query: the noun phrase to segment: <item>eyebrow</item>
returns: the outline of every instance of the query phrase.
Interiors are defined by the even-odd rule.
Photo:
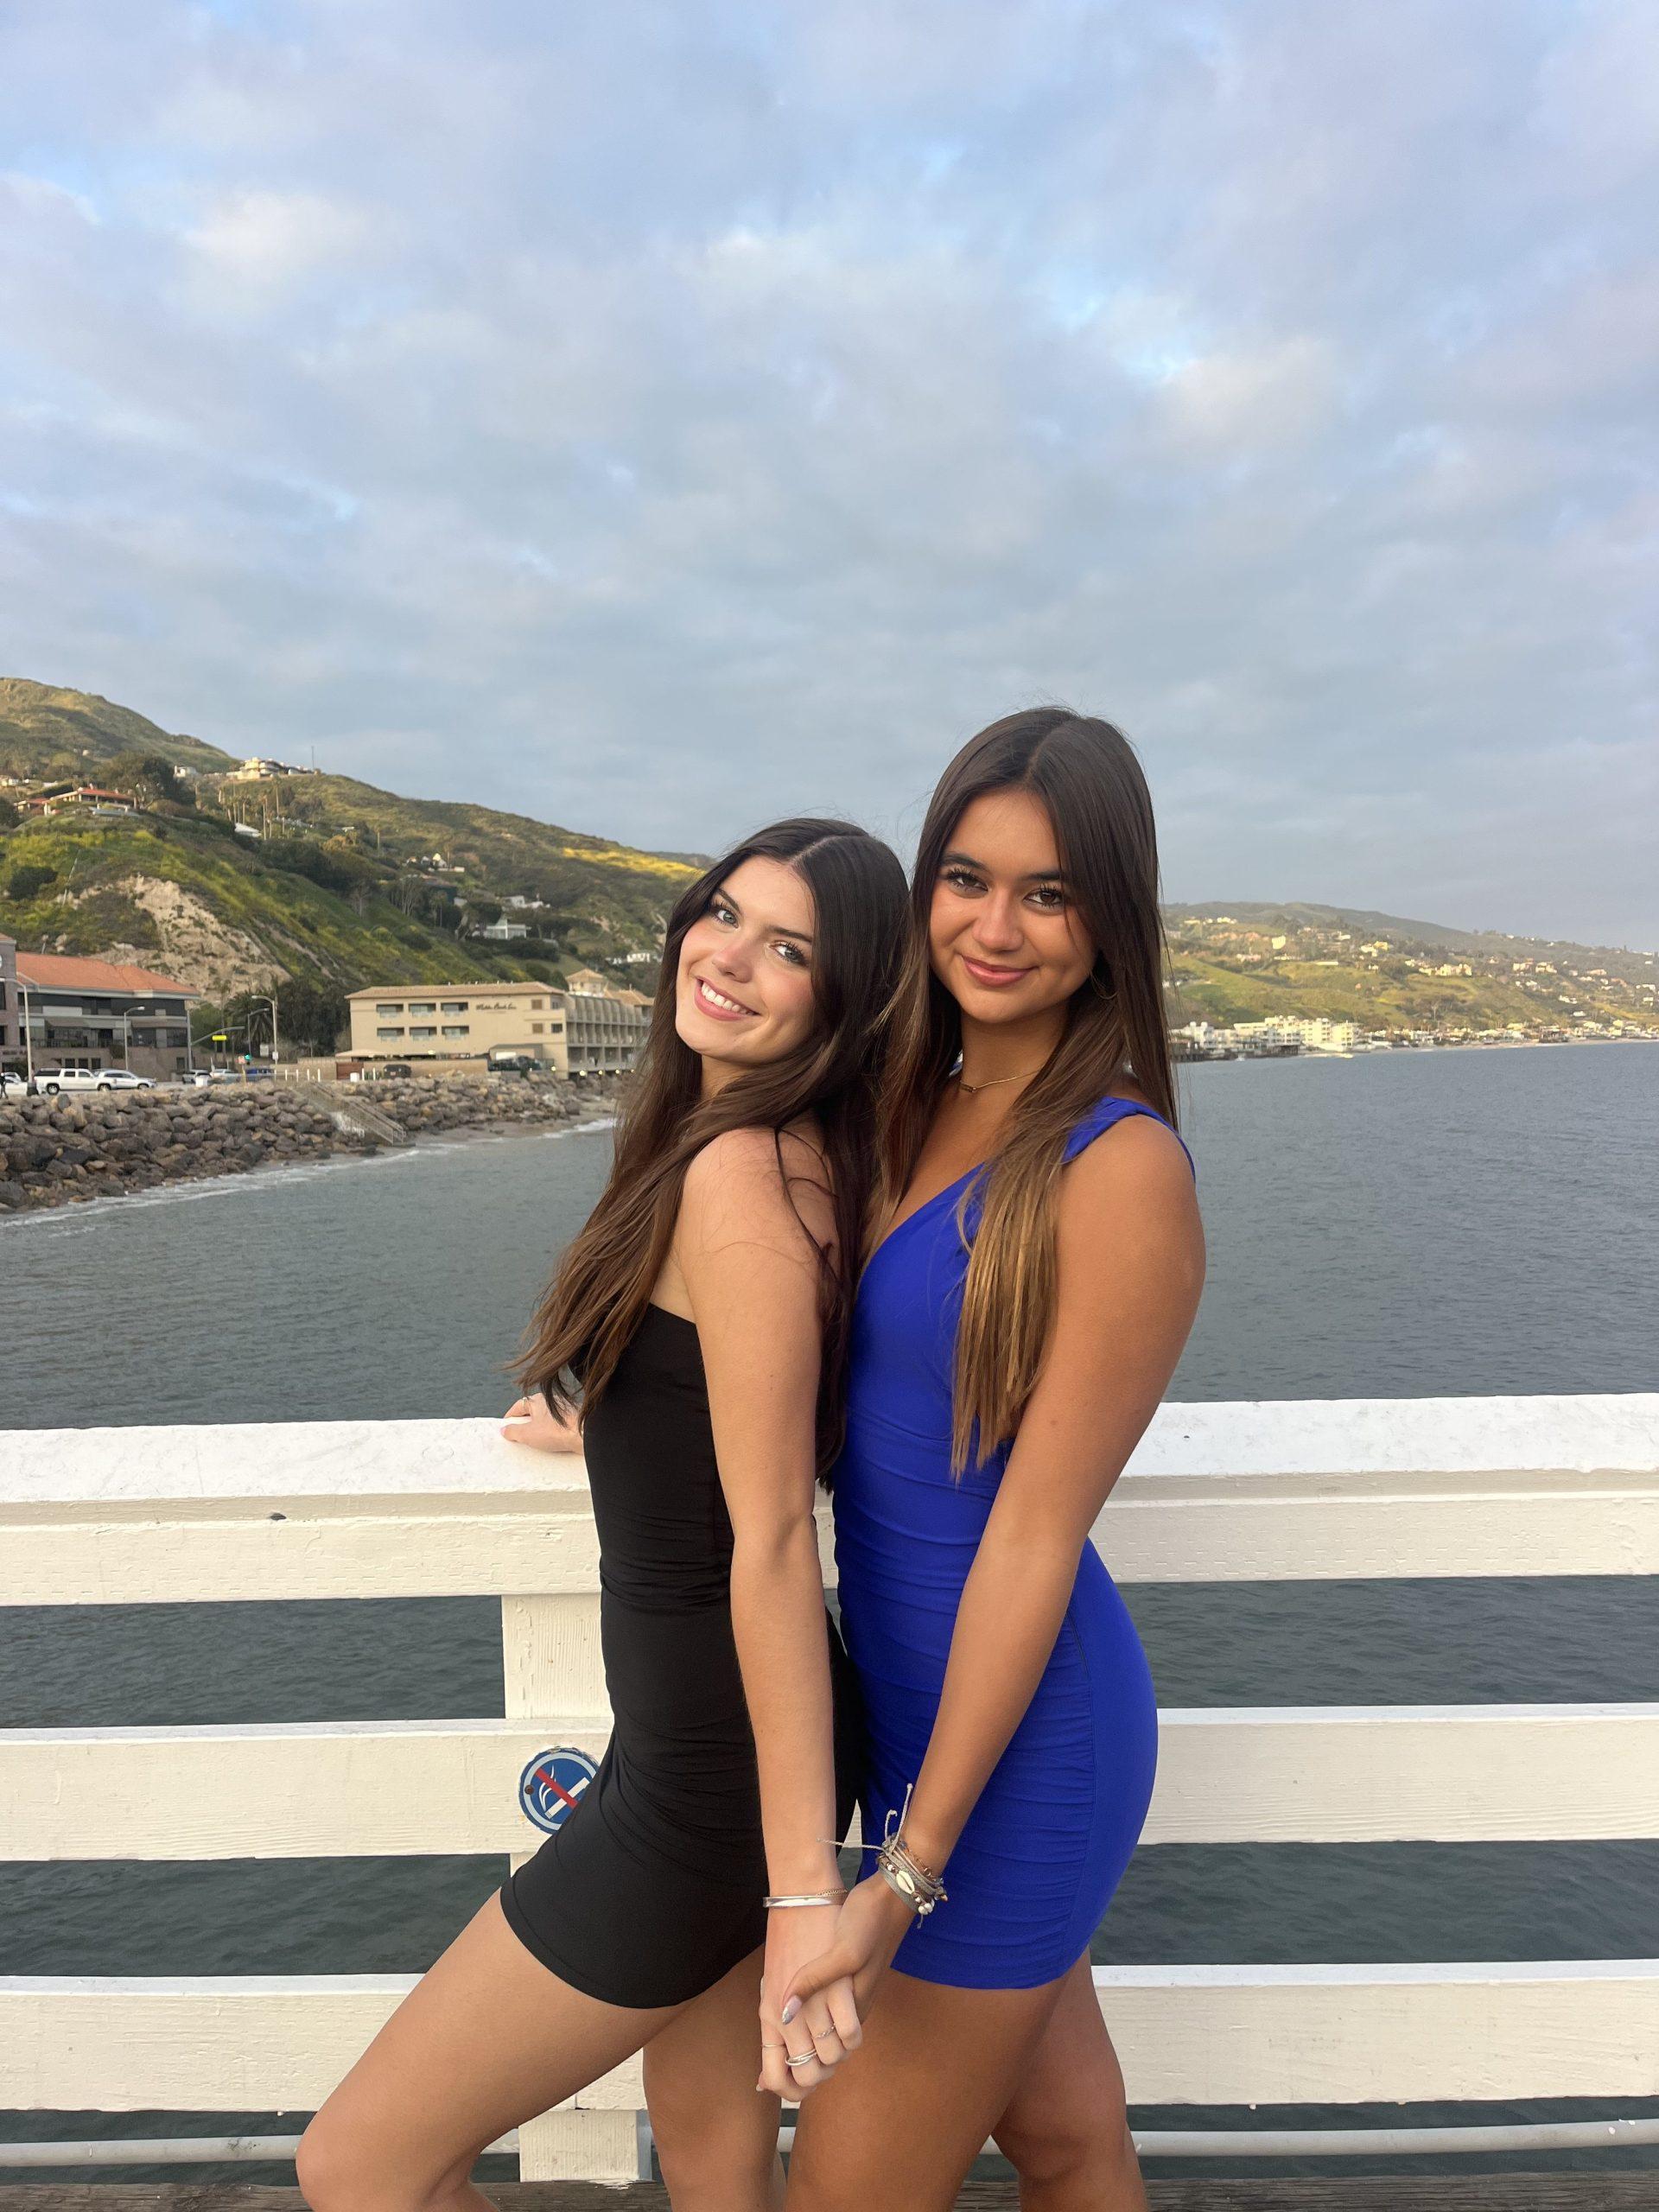
[[[988,874],[995,873],[985,863],[960,850],[950,850],[942,855],[941,865],[954,863],[967,866],[982,874]],[[1056,869],[1034,872],[1015,880],[1027,883],[1047,883],[1064,884],[1066,880],[1062,870]]]
[[[809,933],[798,931],[778,925],[772,925],[766,933],[788,938],[810,947],[814,941]],[[721,899],[741,916],[743,909],[727,887],[718,885],[709,896]]]

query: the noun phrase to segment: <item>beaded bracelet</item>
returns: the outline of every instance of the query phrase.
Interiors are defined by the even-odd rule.
[[[902,1829],[913,1785],[907,1785],[902,1807],[888,1809],[883,1840],[876,1848],[877,1867],[888,1885],[911,1908],[918,1918],[926,1916],[942,1902],[949,1901],[942,1877],[915,1856],[903,1840]]]
[[[948,1897],[942,1878],[919,1861],[897,1836],[888,1836],[879,1849],[876,1864],[885,1880],[919,1917],[925,1917]]]

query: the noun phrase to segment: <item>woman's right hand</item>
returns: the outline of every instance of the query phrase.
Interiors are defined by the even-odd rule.
[[[580,1452],[582,1447],[579,1426],[573,1421],[553,1414],[540,1392],[517,1399],[508,1410],[499,1433],[506,1440],[546,1452],[569,1453]]]
[[[793,1975],[784,1991],[779,2022],[787,2031],[807,2005],[837,1982],[849,1982],[859,2021],[867,2018],[879,1986],[912,1921],[912,1911],[879,1872],[866,1877],[850,1891],[836,1914],[830,1947]]]

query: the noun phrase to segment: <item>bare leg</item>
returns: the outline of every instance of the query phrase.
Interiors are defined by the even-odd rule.
[[[712,1988],[683,2007],[645,2047],[645,2094],[658,2152],[675,2212],[782,2212],[785,2177],[778,2148],[779,2101],[754,2088],[760,2055],[759,1998],[764,1953],[758,1949]]]
[[[1128,2123],[1123,2080],[1096,1996],[1089,1961],[1085,1956],[1065,1978],[1043,2034],[1011,2100],[991,2133],[1018,2174],[1021,2212],[1147,2212],[1147,2199]]]
[[[572,2095],[637,2050],[671,2019],[677,2007],[638,2010],[609,2005],[580,1993],[548,1972],[512,1934],[493,1894],[396,2012],[310,2123],[296,2159],[300,2186],[314,2212],[492,2212],[488,2200],[469,2183],[473,2164],[491,2140]]]
[[[950,2212],[963,2179],[1000,2114],[1006,2111],[1060,1993],[1060,1982],[1020,1991],[962,1990],[929,1984],[893,1970],[885,1981],[865,2029],[863,2044],[802,2107],[789,2182],[789,2212]]]

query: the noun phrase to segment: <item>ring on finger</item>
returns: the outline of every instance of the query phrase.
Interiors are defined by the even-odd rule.
[[[791,2068],[796,2068],[817,2063],[817,2054],[815,2050],[801,2056],[787,2056],[786,2064]]]

